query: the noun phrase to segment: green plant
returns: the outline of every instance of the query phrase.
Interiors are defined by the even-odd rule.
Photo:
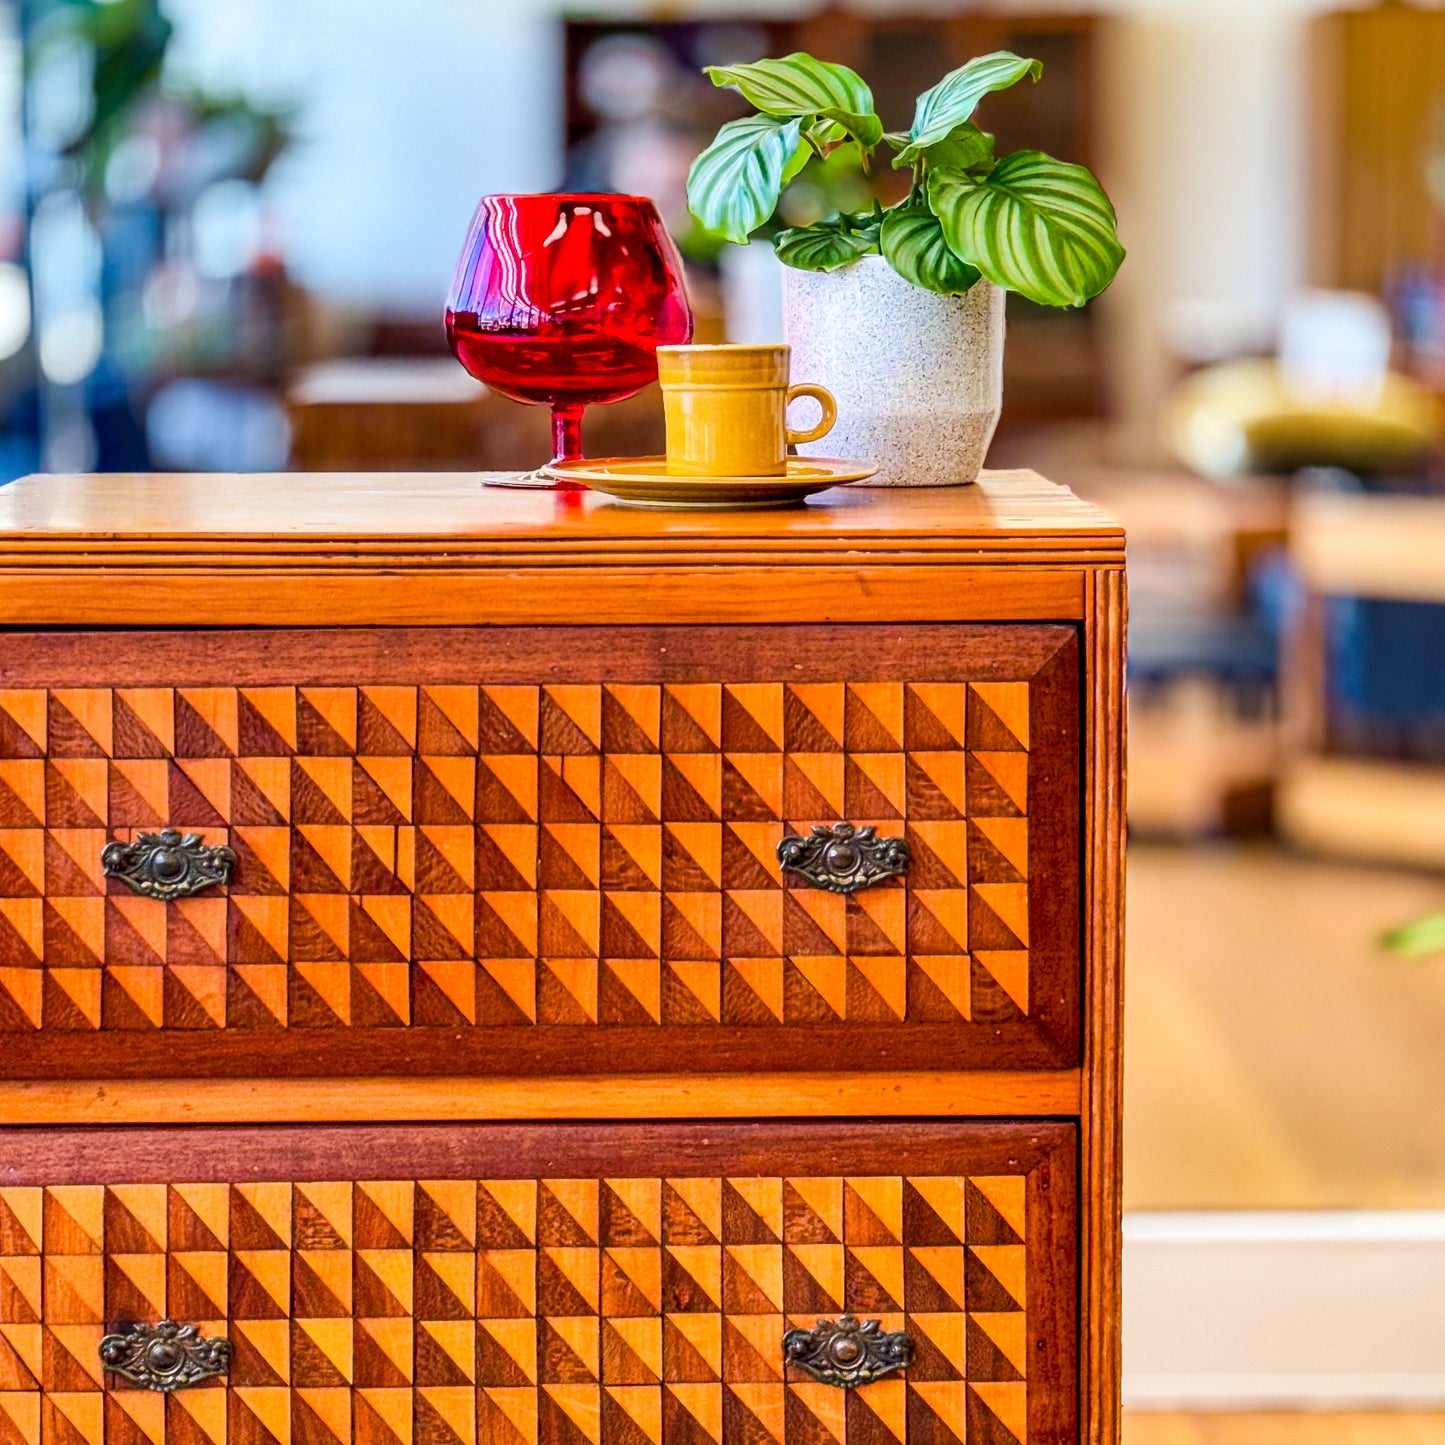
[[[209,126],[226,132],[226,177],[259,182],[290,142],[293,117],[288,111],[260,109],[241,96],[212,94],[193,87],[163,86],[162,77],[174,29],[160,0],[35,0],[33,25],[26,45],[26,63],[32,73],[51,46],[80,47],[92,55],[89,118],[64,146],[64,156],[75,163],[79,180],[93,208],[104,205],[106,167],[118,145],[146,124],[147,112],[163,99],[196,130]]]
[[[1124,260],[1112,204],[1089,170],[1028,149],[997,158],[993,138],[971,120],[983,96],[1042,74],[1042,63],[1002,51],[980,57],[955,70],[918,98],[911,128],[907,133],[885,133],[867,85],[852,69],[800,53],[744,65],[706,68],[715,85],[735,87],[759,114],[727,123],[693,165],[688,180],[689,207],[703,225],[740,244],[771,217],[784,187],[808,165],[851,143],[866,169],[880,144],[893,150],[893,167],[913,169],[908,197],[896,206],[834,217],[780,232],[773,242],[781,262],[804,270],[833,270],[866,255],[881,254],[902,277],[925,289],[955,296],[983,278],[1047,306],[1078,306],[1108,287]]]
[[[1445,955],[1445,912],[1429,915],[1385,932],[1380,939],[1381,946],[1388,951],[1402,956],[1417,957]]]

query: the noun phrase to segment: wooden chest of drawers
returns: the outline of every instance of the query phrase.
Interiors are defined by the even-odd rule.
[[[1116,526],[1060,489],[1020,472],[950,492],[834,494],[833,505],[779,513],[655,514],[569,497],[484,492],[469,476],[28,479],[0,499],[0,1195],[0,1445],[1058,1445],[1116,1437],[1122,539]]]

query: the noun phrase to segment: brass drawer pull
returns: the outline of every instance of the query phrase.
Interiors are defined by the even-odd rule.
[[[839,893],[850,894],[906,872],[910,858],[910,847],[906,840],[898,838],[879,838],[873,825],[857,828],[849,822],[839,822],[830,826],[814,826],[811,836],[787,835],[777,844],[777,857],[782,867],[799,875],[815,887]]]
[[[838,1320],[819,1320],[811,1330],[791,1329],[783,1337],[784,1363],[797,1366],[817,1381],[845,1388],[865,1385],[909,1365],[915,1341],[905,1332],[884,1332],[878,1320],[859,1321],[853,1314],[845,1314]]]
[[[138,894],[167,901],[191,896],[209,887],[228,883],[237,856],[229,847],[205,845],[198,834],[190,833],[183,835],[177,830],[166,829],[157,834],[141,832],[133,843],[114,841],[104,847],[101,858],[105,876],[117,878]]]
[[[224,1338],[210,1339],[202,1336],[195,1325],[178,1325],[172,1320],[163,1320],[154,1325],[142,1323],[127,1327],[125,1331],[104,1336],[99,1347],[100,1357],[106,1369],[145,1389],[161,1392],[171,1392],[226,1373],[231,1363],[232,1349],[230,1341]]]

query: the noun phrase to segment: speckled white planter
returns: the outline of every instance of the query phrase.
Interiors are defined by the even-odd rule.
[[[881,469],[865,486],[924,486],[968,484],[976,480],[1001,412],[1005,293],[983,280],[962,297],[946,297],[917,288],[898,276],[882,257],[867,257],[829,274],[784,267],[784,333],[792,349],[792,381],[821,383],[834,393],[838,407],[838,423],[821,441],[798,446],[803,455],[868,459]]]

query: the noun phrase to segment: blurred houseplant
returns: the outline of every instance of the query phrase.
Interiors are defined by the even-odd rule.
[[[53,97],[62,83],[68,96],[66,124],[31,142],[44,161],[33,166],[36,194],[31,249],[50,252],[53,272],[59,265],[44,222],[51,212],[83,210],[85,247],[100,258],[87,268],[72,263],[71,291],[90,290],[82,303],[98,315],[96,352],[67,368],[64,385],[45,408],[52,419],[63,404],[84,409],[94,432],[94,455],[75,465],[133,469],[154,464],[201,465],[203,459],[156,451],[162,418],[177,412],[165,399],[184,398],[190,431],[206,438],[217,459],[244,469],[262,464],[254,455],[222,456],[213,440],[237,434],[225,419],[241,404],[258,403],[281,417],[272,394],[284,357],[284,274],[268,234],[260,184],[291,141],[291,113],[257,105],[238,93],[215,93],[184,81],[169,63],[175,28],[160,0],[33,0],[25,14],[26,82],[32,93]],[[75,298],[49,299],[37,282],[37,313],[42,320]]]
[[[1389,952],[1406,957],[1432,957],[1445,956],[1445,911],[1428,915],[1388,931],[1380,938],[1381,946]]]
[[[976,479],[1002,404],[1003,293],[1010,290],[1048,307],[1080,306],[1109,286],[1123,261],[1113,206],[1089,170],[1031,150],[996,157],[993,138],[971,118],[985,95],[1042,75],[1041,63],[1003,51],[971,60],[919,97],[909,131],[886,134],[867,85],[853,70],[800,53],[746,65],[707,68],[715,85],[735,87],[759,114],[727,123],[691,168],[689,205],[700,222],[739,244],[770,221],[785,186],[807,166],[851,145],[866,169],[881,145],[893,151],[893,166],[913,171],[909,195],[898,205],[836,215],[778,232],[773,245],[785,268],[785,327],[798,373],[829,386],[839,400],[840,420],[826,444],[878,460],[883,485],[967,483]]]

